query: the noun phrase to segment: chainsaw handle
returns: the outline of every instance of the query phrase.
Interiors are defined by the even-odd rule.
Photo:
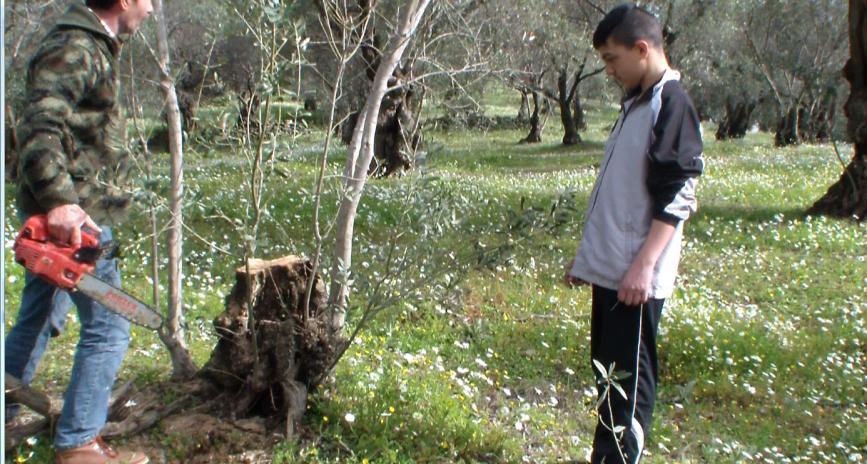
[[[47,215],[33,215],[26,220],[19,235],[32,240],[43,243],[54,243],[56,247],[75,249],[67,244],[56,243],[52,241],[49,233]],[[84,225],[81,229],[81,243],[80,248],[98,248],[100,243],[99,240],[99,233]]]
[[[47,217],[43,215],[34,215],[27,219],[16,239],[13,247],[16,262],[22,264],[27,270],[54,285],[66,289],[73,289],[79,282],[83,274],[94,272],[94,263],[82,262],[77,259],[78,252],[83,248],[99,248],[99,237],[87,230],[82,229],[82,242],[81,247],[73,247],[66,244],[58,244],[52,241],[47,229]]]

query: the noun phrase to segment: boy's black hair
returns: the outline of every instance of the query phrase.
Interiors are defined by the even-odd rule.
[[[644,40],[657,47],[662,47],[662,28],[657,19],[649,11],[630,3],[625,3],[610,10],[598,25],[593,35],[593,46],[597,49],[604,45],[610,37],[615,43],[628,47],[633,47],[638,40]]]
[[[90,8],[95,9],[106,10],[110,9],[116,5],[120,0],[86,0],[86,5]]]

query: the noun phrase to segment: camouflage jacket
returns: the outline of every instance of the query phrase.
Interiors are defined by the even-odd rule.
[[[131,160],[126,145],[126,133],[118,102],[118,57],[121,45],[117,39],[113,38],[98,17],[81,2],[75,2],[47,36],[29,64],[26,86],[25,104],[19,129],[21,150],[18,166],[19,183],[17,197],[19,212],[25,216],[46,212],[57,206],[77,203],[98,223],[111,225],[120,222],[131,203],[131,196],[123,191]]]

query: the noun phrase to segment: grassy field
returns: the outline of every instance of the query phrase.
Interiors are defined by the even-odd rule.
[[[376,258],[389,243],[405,245],[419,265],[395,281],[432,277],[430,285],[374,320],[339,365],[333,382],[313,396],[304,424],[307,438],[273,449],[274,463],[555,462],[586,458],[595,422],[593,377],[589,357],[589,290],[570,290],[559,284],[564,264],[570,260],[580,240],[584,210],[616,107],[595,106],[581,146],[560,147],[558,125],[552,118],[542,144],[518,146],[521,131],[427,133],[423,166],[413,175],[370,182],[359,212],[353,309],[366,303],[365,283],[383,269]],[[713,127],[705,127],[707,172],[699,184],[700,211],[688,222],[678,290],[666,303],[660,330],[661,383],[646,463],[863,462],[867,448],[867,316],[867,225],[801,214],[842,172],[831,145],[776,149],[769,134],[752,134],[742,141],[713,142]],[[190,344],[198,364],[205,362],[216,339],[209,323],[220,311],[242,253],[239,227],[214,216],[241,217],[247,209],[243,183],[245,160],[229,151],[198,148],[189,155],[187,224],[196,232],[187,242],[186,285]],[[258,246],[262,257],[310,253],[313,165],[323,134],[314,132],[287,145],[268,168],[267,210]],[[171,366],[154,335],[134,328],[132,345],[119,377],[145,384],[166,379]],[[118,233],[123,242],[125,287],[148,301],[146,218],[140,210]],[[78,329],[74,315],[64,335],[54,340],[34,384],[59,395],[67,382]],[[515,236],[515,221],[530,205],[545,209],[571,189],[576,210],[560,227]],[[6,329],[12,327],[23,278],[6,248]],[[479,249],[498,250],[488,262],[438,270],[433,255],[453,252],[470,261]],[[42,438],[22,447],[10,462],[51,462],[49,440]],[[330,159],[326,217],[334,214],[341,150]],[[445,228],[433,234],[418,227],[433,213],[446,213]],[[168,181],[165,162],[153,187],[164,191]],[[7,240],[14,237],[15,221],[3,225]]]

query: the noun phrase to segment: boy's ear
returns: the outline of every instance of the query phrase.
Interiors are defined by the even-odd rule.
[[[650,50],[650,46],[648,42],[644,40],[637,40],[635,43],[634,48],[638,51],[641,58],[643,59],[648,57]]]

